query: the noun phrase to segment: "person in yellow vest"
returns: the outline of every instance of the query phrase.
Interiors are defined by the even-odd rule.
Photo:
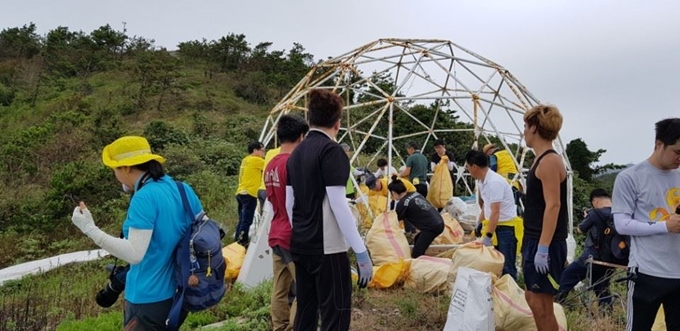
[[[395,182],[402,182],[406,190],[406,194],[414,192],[418,192],[416,188],[408,179],[398,177],[395,173],[389,181],[387,177],[377,178],[371,174],[367,174],[365,179],[365,183],[368,188],[387,198],[388,194],[388,187],[390,183]],[[396,198],[393,194],[389,206],[390,210],[394,210],[396,204],[395,202]],[[404,225],[405,229],[415,229],[412,223],[404,219]]]
[[[258,190],[257,197],[259,202],[260,210],[261,215],[264,210],[264,203],[267,197],[266,193],[266,189],[264,179],[264,170],[263,173],[261,180],[260,186]],[[282,147],[277,147],[266,152],[264,159],[264,168],[265,170],[269,163],[274,157],[280,153]]]
[[[236,193],[236,198],[238,205],[238,211],[239,219],[235,233],[235,241],[247,248],[249,241],[249,229],[252,224],[255,211],[257,204],[257,193],[262,178],[262,174],[264,167],[264,160],[263,158],[265,149],[262,143],[258,142],[253,142],[248,145],[248,151],[249,155],[244,158],[241,163],[239,175],[239,184]]]
[[[485,145],[483,148],[484,153],[489,157],[489,168],[506,179],[510,184],[517,175],[519,171],[512,155],[506,150],[499,150],[495,144],[491,143]],[[521,191],[521,187],[518,180],[511,184]]]
[[[366,176],[365,183],[368,188],[373,191],[379,192],[380,195],[387,197],[388,195],[388,185],[389,185],[387,177],[376,178],[373,174],[367,174]],[[398,178],[398,180],[401,180],[404,184],[406,188],[406,193],[417,192],[416,188],[411,182],[406,179]],[[394,196],[391,198],[394,199]]]
[[[517,176],[519,172],[513,156],[506,150],[499,150],[495,144],[491,143],[486,145],[483,147],[483,151],[489,158],[489,168],[506,179],[506,181],[512,185],[513,194],[517,208],[517,214],[522,215],[523,214],[520,202],[523,196],[523,188],[518,180],[512,181]]]

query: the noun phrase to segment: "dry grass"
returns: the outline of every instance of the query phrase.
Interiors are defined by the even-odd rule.
[[[358,291],[354,294],[351,330],[361,331],[368,330],[384,331],[405,330],[415,331],[420,330],[441,330],[446,322],[449,300],[449,296],[443,295],[420,294],[407,289],[400,289],[378,290],[373,289]]]
[[[351,330],[360,331],[376,330],[374,331],[417,330],[442,330],[446,322],[450,297],[445,295],[420,294],[407,289],[397,288],[398,289],[378,290],[373,289],[359,291],[355,291],[354,296]],[[596,303],[588,310],[580,301],[573,310],[566,309],[569,331],[619,331],[625,329],[625,312],[620,301],[616,301],[613,313],[609,316],[599,316]]]

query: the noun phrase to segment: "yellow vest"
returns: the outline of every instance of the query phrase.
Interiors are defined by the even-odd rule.
[[[385,197],[389,196],[388,195],[388,183],[389,185],[387,178],[383,177],[383,178],[378,179],[381,183],[381,191],[379,192],[375,192]],[[406,179],[401,178],[400,180],[404,183],[405,186],[408,193],[415,192],[417,191],[415,187],[411,182]],[[392,199],[394,199],[393,196]]]
[[[496,173],[500,175],[506,179],[509,184],[512,180],[509,174],[514,174],[514,176],[517,176],[518,170],[513,157],[511,155],[507,150],[502,150],[495,153],[497,165],[497,169]],[[516,181],[512,184],[519,190],[521,190],[519,182]]]
[[[261,180],[264,167],[264,159],[253,155],[247,155],[241,163],[239,175],[239,184],[236,193],[237,195],[242,194],[247,194],[253,197],[257,197],[258,188]]]
[[[268,151],[267,152],[264,159],[264,165],[263,170],[266,169],[266,168],[268,164],[276,155],[280,154],[281,148],[282,147],[277,147],[279,148],[272,149]],[[264,170],[261,177],[261,181],[260,186],[258,190],[266,190],[265,184],[264,181]]]
[[[521,253],[522,243],[524,230],[523,225],[523,218],[517,216],[511,220],[503,222],[498,221],[497,226],[514,226],[514,233],[517,240],[517,254],[520,255]],[[488,226],[489,221],[485,219],[482,222],[483,227],[482,228],[482,233],[483,237],[487,232]],[[498,246],[497,238],[495,232],[493,233],[492,242],[494,246]]]

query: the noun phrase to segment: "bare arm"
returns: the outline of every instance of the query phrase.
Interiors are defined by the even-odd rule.
[[[480,223],[485,219],[484,210],[484,201],[483,201],[480,196],[479,202],[480,212],[478,220],[478,223]]]
[[[539,241],[539,245],[549,246],[552,241],[557,224],[559,211],[561,207],[560,198],[560,184],[566,176],[566,172],[560,156],[556,154],[549,154],[544,157],[536,170],[536,176],[541,180],[543,187],[544,200],[546,205],[543,218],[542,232]]]
[[[490,207],[491,211],[491,215],[489,217],[489,224],[487,230],[487,232],[494,233],[496,229],[499,220],[500,214],[500,207],[501,203],[499,202],[493,202],[495,203],[491,203]]]
[[[411,171],[411,167],[406,167],[403,172],[398,176],[401,177],[405,177],[409,176]]]

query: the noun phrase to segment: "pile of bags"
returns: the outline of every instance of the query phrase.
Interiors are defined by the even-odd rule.
[[[381,288],[388,288],[402,285],[406,288],[425,293],[452,293],[448,322],[445,331],[480,330],[512,331],[519,330],[536,330],[533,316],[524,296],[524,292],[509,275],[501,276],[504,263],[504,256],[492,247],[487,247],[478,242],[470,242],[459,246],[450,258],[423,256],[411,260],[408,243],[394,212],[388,212],[380,215],[375,219],[366,238],[366,243],[374,262],[374,278],[368,287]],[[560,304],[554,304],[554,310],[561,331],[568,331],[566,316]],[[449,216],[447,220],[456,220]]]
[[[443,210],[457,220],[465,231],[469,233],[474,230],[479,214],[481,211],[479,207],[475,202],[475,199],[470,201],[474,203],[467,203],[458,197],[451,197],[443,208]]]

